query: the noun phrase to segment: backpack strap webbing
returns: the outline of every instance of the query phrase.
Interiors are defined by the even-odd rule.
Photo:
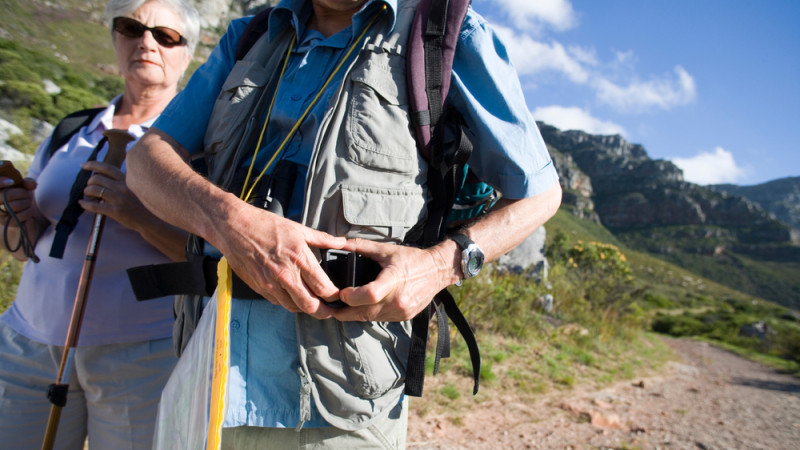
[[[409,99],[412,125],[415,129],[419,151],[428,160],[431,137],[445,108],[445,101],[450,88],[452,67],[460,29],[471,0],[421,0],[412,24],[407,56],[408,66],[407,80],[409,87]]]
[[[81,170],[72,187],[68,206],[58,224],[56,237],[51,248],[51,257],[62,258],[67,238],[74,228],[83,210],[77,202],[81,197],[91,172]],[[68,143],[74,135],[82,128],[89,125],[96,116],[107,108],[99,107],[76,111],[64,117],[56,126],[51,134],[51,138],[45,150],[47,162],[56,151]],[[105,136],[93,151],[89,160],[94,160],[99,150],[106,141]]]
[[[66,116],[57,124],[52,133],[50,141],[45,151],[48,159],[60,148],[69,142],[73,135],[80,129],[87,125],[101,112],[107,108],[104,107],[81,110],[74,112]]]
[[[419,151],[429,164],[427,181],[431,197],[427,207],[428,214],[422,232],[421,245],[426,248],[444,239],[445,222],[463,179],[463,167],[472,151],[472,144],[464,131],[465,127],[460,114],[445,105],[450,86],[453,61],[461,27],[470,4],[470,0],[422,0],[417,8],[408,43],[407,74],[412,125],[415,130]],[[467,344],[473,366],[474,394],[478,391],[480,371],[480,356],[475,336],[451,294],[445,289],[437,294],[431,304],[412,319],[411,342],[406,368],[405,395],[421,397],[424,383],[426,350],[428,341],[428,325],[435,311],[439,329],[434,366],[434,374],[438,369],[440,358],[449,356],[450,350],[448,318],[453,321]]]
[[[406,372],[405,395],[420,397],[423,393],[425,369],[425,359],[429,330],[428,325],[435,310],[437,316],[438,334],[436,353],[434,364],[434,374],[437,373],[440,359],[449,357],[450,353],[448,319],[452,321],[462,336],[468,348],[473,369],[473,395],[477,394],[479,386],[481,360],[476,338],[471,327],[452,296],[445,288],[435,296],[433,301],[422,312],[412,319],[411,341]]]
[[[79,202],[83,197],[83,192],[93,172],[82,168],[78,173],[71,187],[68,201],[55,227],[55,234],[51,246],[49,256],[54,258],[61,259],[64,253],[68,238],[77,225],[79,218],[85,210],[80,206]],[[109,138],[104,136],[95,147],[86,161],[96,161],[99,152],[105,145]]]

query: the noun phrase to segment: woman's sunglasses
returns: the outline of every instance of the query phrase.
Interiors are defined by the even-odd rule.
[[[153,27],[149,27],[134,19],[126,17],[117,17],[113,19],[113,30],[122,35],[131,38],[139,38],[143,36],[146,31],[150,31],[157,43],[164,47],[172,47],[186,45],[187,41],[180,33],[173,29],[161,26]]]

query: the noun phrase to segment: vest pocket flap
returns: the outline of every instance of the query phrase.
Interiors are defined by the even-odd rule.
[[[401,63],[405,60],[401,58],[379,58],[369,59],[352,73],[351,80],[370,87],[374,91],[388,103],[394,105],[403,105],[408,103],[405,88],[405,83],[398,83],[394,80],[401,80],[406,76]]]
[[[413,226],[419,221],[424,210],[424,197],[423,190],[417,186],[410,189],[381,188],[377,187],[341,185],[344,219],[352,225],[367,226],[400,227],[409,228]]]
[[[254,65],[251,61],[239,61],[232,69],[222,87],[222,91],[232,91],[240,86],[255,87],[262,87],[267,84],[270,77],[268,72],[258,65]]]

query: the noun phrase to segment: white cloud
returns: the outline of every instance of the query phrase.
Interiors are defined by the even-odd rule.
[[[567,49],[561,44],[556,42],[549,44],[539,42],[526,35],[520,35],[508,28],[500,26],[495,26],[496,31],[506,45],[512,62],[520,75],[529,75],[550,70],[562,72],[574,83],[583,84],[589,80],[589,75],[580,62],[572,55],[576,55],[580,58],[586,58],[589,53],[584,51],[580,52],[576,49]]]
[[[682,106],[693,102],[696,97],[696,86],[693,78],[682,66],[675,66],[674,71],[674,76],[667,74],[660,78],[655,78],[646,82],[634,81],[626,86],[620,86],[603,77],[598,78],[592,83],[600,100],[620,111],[629,112],[635,112],[653,108],[669,109],[676,106]]]
[[[575,13],[570,2],[566,0],[489,0],[495,7],[499,8],[518,29],[525,30],[535,29],[542,25],[548,25],[557,30],[565,30],[573,27],[577,22]]]
[[[577,16],[569,0],[476,0],[477,8],[490,14],[506,16],[502,21],[493,21],[493,28],[503,42],[518,73],[538,85],[540,81],[535,76],[547,73],[561,74],[574,84],[589,86],[594,92],[597,102],[607,105],[622,113],[638,113],[654,109],[666,110],[693,103],[697,96],[696,84],[691,74],[680,65],[676,65],[672,71],[643,80],[636,72],[637,56],[633,50],[615,51],[609,60],[601,61],[594,48],[575,45],[565,45],[551,38],[542,39],[541,26],[546,25],[556,31],[561,31],[577,26]]]
[[[627,131],[621,126],[609,121],[605,121],[592,116],[588,111],[577,107],[566,107],[555,105],[552,106],[540,107],[535,109],[532,114],[536,120],[540,120],[562,130],[581,130],[591,134],[610,135],[619,134],[625,136]]]
[[[746,175],[746,171],[742,168],[738,166],[732,153],[720,147],[716,147],[714,152],[702,152],[693,157],[687,158],[674,157],[670,160],[683,170],[685,180],[691,182],[703,185],[725,183],[733,183],[739,180]]]

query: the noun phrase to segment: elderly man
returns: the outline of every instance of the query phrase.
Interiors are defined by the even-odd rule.
[[[427,166],[410,131],[403,47],[418,0],[284,0],[270,12],[268,31],[240,61],[234,53],[249,18],[234,20],[211,56],[128,156],[129,184],[144,204],[159,217],[204,239],[204,254],[223,254],[234,273],[268,301],[234,299],[231,306],[228,402],[222,436],[223,448],[255,448],[262,439],[278,448],[314,443],[337,449],[361,445],[383,448],[402,448],[405,444],[407,405],[402,392],[409,341],[408,320],[424,309],[437,292],[475,273],[463,273],[464,249],[471,244],[480,248],[487,262],[512,249],[557,211],[561,196],[557,175],[522,93],[519,82],[502,43],[486,21],[469,8],[460,33],[447,102],[463,116],[476,144],[468,165],[483,180],[501,192],[503,197],[489,213],[463,227],[456,236],[424,249],[398,244],[423,215],[427,196],[424,173]],[[285,218],[246,203],[259,172],[274,169],[274,161],[290,162],[298,172]],[[319,264],[320,249],[340,249],[359,253],[377,262],[382,269],[375,280],[360,287],[337,288]],[[210,346],[206,315],[202,317],[196,334],[189,345]],[[186,161],[201,154],[209,161],[209,179],[198,174]],[[379,50],[371,51],[365,43],[383,39]],[[178,366],[198,363],[185,354]],[[347,307],[333,308],[329,301],[343,301]]]

